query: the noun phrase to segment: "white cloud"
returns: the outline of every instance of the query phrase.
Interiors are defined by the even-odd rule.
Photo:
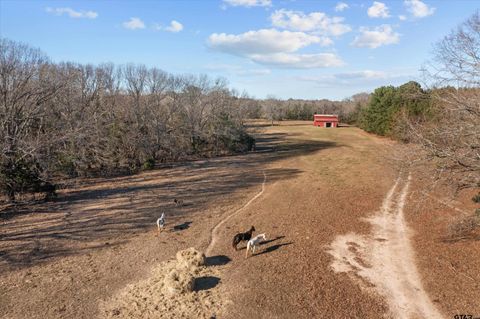
[[[215,33],[210,36],[207,42],[209,47],[214,50],[248,58],[253,62],[280,67],[295,68],[310,68],[340,66],[344,63],[339,57],[332,53],[298,54],[293,53],[300,49],[312,44],[325,45],[331,44],[331,40],[327,38],[311,35],[302,32],[280,31],[273,29],[263,29],[256,31],[251,31],[238,35],[224,34],[226,33],[217,34]]]
[[[344,10],[349,8],[349,5],[346,3],[342,2],[338,2],[336,6],[335,7],[335,11],[340,12]]]
[[[416,70],[404,69],[393,69],[395,70],[382,71],[368,70],[354,71],[342,73],[314,76],[300,76],[296,77],[296,80],[315,83],[319,86],[324,87],[337,87],[340,85],[355,86],[364,86],[366,85],[372,88],[381,85],[402,83],[409,79],[411,79],[415,77]]]
[[[370,7],[369,8],[367,12],[369,17],[376,18],[386,18],[390,17],[388,8],[384,3],[380,2],[374,1],[372,6]]]
[[[236,35],[221,33],[219,34],[215,33],[211,35],[208,40],[208,44],[212,49],[237,55],[258,54],[268,54],[282,52],[293,52],[311,44],[323,42],[320,37],[311,35],[301,32],[280,31],[273,29],[262,29],[257,31],[249,31],[242,34]]]
[[[345,73],[340,73],[335,75],[336,78],[341,79],[382,79],[387,78],[387,74],[382,71],[364,70],[362,71],[356,71]]]
[[[246,7],[257,7],[255,6],[268,7],[272,5],[272,4],[271,0],[223,0],[224,3],[235,7],[239,6]]]
[[[407,8],[407,9],[414,17],[421,18],[426,17],[431,15],[435,12],[436,8],[430,7],[423,2],[419,0],[404,0],[404,4]]]
[[[170,32],[177,33],[183,30],[184,28],[184,26],[179,22],[175,20],[172,20],[169,26],[165,27],[164,28],[161,24],[155,23],[151,25],[151,28],[156,31],[166,31]],[[197,34],[200,32],[198,31],[197,30],[195,34]]]
[[[171,32],[175,33],[179,32],[183,30],[183,26],[180,22],[173,20],[172,20],[170,24],[170,26],[166,27],[165,30]]]
[[[274,12],[271,16],[272,25],[282,28],[299,31],[307,31],[316,32],[321,34],[338,36],[350,31],[351,31],[351,27],[348,25],[343,23],[344,18],[340,17],[330,17],[322,12],[312,12],[307,15],[300,11],[290,11],[283,9]]]
[[[330,46],[334,44],[333,40],[332,40],[328,37],[319,37],[320,40],[319,43],[320,46],[325,47]]]
[[[140,29],[144,29],[145,27],[145,25],[143,21],[139,18],[135,17],[131,17],[130,20],[127,21],[122,24],[124,28],[132,30]]]
[[[94,19],[98,17],[98,13],[94,11],[76,11],[72,9],[67,7],[61,8],[54,8],[48,7],[44,10],[49,13],[60,16],[64,14],[65,14],[72,18],[81,18]]]
[[[258,63],[284,68],[319,68],[336,67],[343,66],[344,64],[340,57],[333,53],[302,54],[280,53],[274,53],[276,54],[259,55],[255,54],[250,56],[253,61]]]
[[[408,18],[404,15],[400,15],[398,16],[399,20],[404,21]]]
[[[385,45],[394,44],[399,42],[400,34],[394,32],[390,25],[382,25],[371,29],[367,27],[361,27],[360,30],[361,34],[355,37],[354,41],[351,44],[356,47],[361,47],[376,48]]]

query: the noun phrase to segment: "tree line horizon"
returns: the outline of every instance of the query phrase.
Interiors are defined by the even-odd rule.
[[[153,168],[159,163],[245,152],[254,149],[255,141],[248,131],[246,123],[250,119],[264,119],[271,122],[285,120],[313,120],[313,114],[338,114],[341,121],[355,125],[368,132],[423,146],[441,169],[461,174],[457,187],[479,187],[480,144],[480,21],[478,11],[435,45],[436,50],[428,66],[428,75],[433,86],[425,89],[419,83],[411,81],[399,86],[382,86],[369,93],[360,93],[342,101],[289,99],[282,100],[271,97],[264,99],[255,99],[230,88],[225,78],[212,78],[206,75],[175,75],[154,67],[137,64],[116,65],[109,63],[96,65],[68,62],[54,63],[41,51],[26,44],[2,38],[0,42],[0,144],[2,157],[0,161],[0,189],[13,202],[17,193],[54,190],[57,180],[82,176],[108,176]]]

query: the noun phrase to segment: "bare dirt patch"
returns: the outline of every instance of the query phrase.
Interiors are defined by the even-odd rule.
[[[338,236],[331,245],[329,252],[334,258],[332,266],[336,272],[353,273],[354,280],[359,278],[370,283],[372,285],[364,285],[365,289],[370,289],[386,298],[392,316],[396,318],[443,318],[423,288],[421,278],[418,273],[415,261],[415,255],[410,242],[411,233],[405,222],[403,211],[409,188],[411,176],[403,177],[398,178],[386,196],[379,212],[367,220],[374,226],[372,234],[363,236],[352,234]],[[350,249],[355,242],[358,249]],[[374,239],[382,237],[381,241]],[[362,260],[367,260],[367,264]]]

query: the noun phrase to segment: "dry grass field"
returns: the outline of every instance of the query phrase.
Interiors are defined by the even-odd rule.
[[[248,154],[183,163],[124,177],[84,180],[61,191],[57,201],[4,208],[0,215],[0,318],[199,318],[452,318],[457,314],[480,316],[480,235],[453,241],[445,237],[449,222],[463,211],[473,211],[470,193],[462,193],[453,201],[439,188],[432,190],[427,186],[428,167],[410,165],[401,155],[404,147],[387,139],[373,136],[353,127],[326,129],[313,127],[310,122],[282,122],[274,127],[255,122],[252,129],[257,137],[257,151]],[[156,288],[177,252],[189,247],[208,252],[205,267],[198,271],[194,292],[159,298]],[[268,239],[254,256],[245,259],[244,242],[236,252],[231,247],[232,236],[253,226],[257,229],[255,234],[266,233]],[[167,217],[166,229],[157,237],[155,221],[164,210]],[[184,200],[182,207],[172,203],[175,198]]]

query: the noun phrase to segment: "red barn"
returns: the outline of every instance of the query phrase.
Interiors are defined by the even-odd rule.
[[[338,119],[338,115],[319,114],[315,114],[314,116],[314,120],[313,124],[314,126],[323,127],[337,127],[338,125],[339,120]]]

